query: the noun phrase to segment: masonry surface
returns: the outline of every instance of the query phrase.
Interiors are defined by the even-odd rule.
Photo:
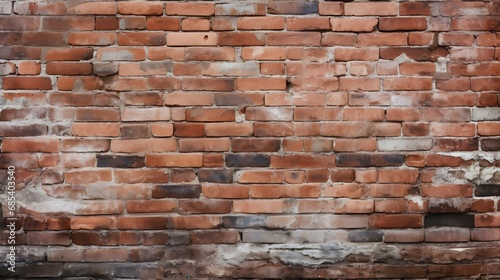
[[[3,218],[0,278],[130,279],[303,278],[458,278],[462,279],[500,277],[500,24],[499,1],[167,1],[0,1],[0,133],[1,141],[0,172]],[[16,273],[11,273],[3,259],[8,252],[7,199],[8,166],[16,167]]]

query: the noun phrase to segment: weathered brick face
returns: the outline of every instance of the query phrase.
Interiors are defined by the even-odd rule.
[[[0,262],[0,277],[163,279],[260,278],[273,279],[300,278],[500,278],[500,50],[500,3],[496,1],[302,1],[298,0],[216,1],[4,1],[0,1],[0,139],[0,180],[6,183],[8,166],[16,166],[17,238],[17,272],[8,272],[8,263]],[[8,216],[6,189],[0,195],[4,219]],[[2,245],[7,245],[8,230],[3,226]]]

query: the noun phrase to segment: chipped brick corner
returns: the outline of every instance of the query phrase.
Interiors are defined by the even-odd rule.
[[[500,42],[499,31],[500,3],[496,1],[301,1],[297,0],[239,1],[0,1],[0,6],[0,138],[0,180],[6,182],[8,166],[16,166],[17,236],[17,270],[11,275],[5,262],[0,263],[0,278],[107,278],[134,279],[301,278],[353,279],[394,278],[500,278]],[[8,214],[4,189],[0,195],[3,219]],[[2,225],[2,253],[9,233]]]

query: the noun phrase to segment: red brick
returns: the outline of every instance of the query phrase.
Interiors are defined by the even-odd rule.
[[[179,139],[178,151],[183,152],[193,152],[202,151],[206,152],[229,151],[230,147],[230,142],[228,138],[216,138],[214,139]]]
[[[96,3],[92,2],[88,2],[86,3],[82,3],[75,6],[69,8],[68,11],[69,14],[88,15],[115,15],[117,12],[117,4],[114,2],[102,2]]]
[[[147,32],[124,32],[118,34],[118,45],[131,46],[161,46],[165,44],[165,34],[162,32],[158,32],[151,31]]]
[[[78,136],[106,136],[115,137],[120,135],[119,123],[74,123],[72,126],[73,135]]]
[[[177,208],[177,202],[170,200],[130,200],[126,202],[126,209],[128,213],[156,213],[171,212]]]
[[[351,107],[349,108],[345,108],[343,111],[343,117],[342,115],[343,120],[348,121],[380,121],[384,120],[385,116],[385,110],[381,108],[357,108]]]
[[[173,2],[175,3],[166,3],[166,15],[178,15],[199,16],[210,16],[215,14],[215,3],[179,3]]]
[[[398,3],[391,2],[383,3],[344,3],[344,15],[354,15],[358,16],[375,15],[386,16],[397,15],[398,11]]]
[[[365,186],[353,183],[347,183],[345,184],[334,184],[333,186],[329,186],[324,189],[321,196],[331,197],[335,197],[339,198],[340,197],[355,198],[359,199],[360,198],[366,198],[369,189]]]
[[[391,198],[404,197],[409,194],[408,193],[410,189],[411,185],[399,184],[374,184],[370,185],[370,195],[373,197],[384,197]]]
[[[71,184],[86,184],[100,182],[108,182],[112,181],[112,174],[111,170],[99,169],[101,170],[96,170],[74,171],[67,171],[65,174],[65,182]]]
[[[494,31],[498,23],[499,22],[493,19],[478,17],[462,17],[458,18],[453,18],[451,22],[451,29],[459,31]]]
[[[206,31],[210,30],[210,21],[209,19],[195,18],[188,18],[182,20],[182,30],[187,31]]]
[[[212,198],[250,198],[250,187],[247,185],[231,185],[225,184],[221,185],[213,184],[204,184],[202,188],[202,192],[205,197]]]
[[[155,167],[201,167],[203,162],[203,154],[199,153],[171,153],[167,154],[146,154],[146,166]]]
[[[48,62],[46,65],[46,70],[47,74],[52,75],[90,75],[92,72],[92,64],[90,63],[79,63],[73,62],[75,63],[59,62]]]
[[[486,61],[493,60],[494,54],[494,50],[491,48],[485,48],[477,47],[475,48],[455,47],[451,49],[450,57],[452,61]]]
[[[357,36],[354,34],[348,33],[326,32],[324,32],[322,37],[321,44],[323,46],[351,46],[355,45],[357,40]],[[333,28],[333,23],[332,26]]]
[[[107,32],[109,33],[102,32],[98,33],[88,32],[73,32],[68,34],[68,43],[71,45],[76,45],[87,46],[91,45],[100,46],[104,46],[113,45],[116,41],[117,37],[116,33]]]
[[[333,151],[338,152],[342,152],[351,151],[355,152],[360,151],[375,151],[376,149],[376,142],[375,138],[372,138],[368,139],[338,139],[334,141],[333,150]]]
[[[342,15],[344,10],[344,4],[340,2],[319,2],[318,5],[319,15]]]
[[[3,77],[2,79],[3,85],[3,89],[28,90],[47,90],[52,88],[52,84],[50,78],[46,77]]]
[[[427,22],[426,18],[422,17],[396,17],[394,18],[391,17],[387,18],[380,18],[379,23],[379,31],[397,31],[402,30],[406,31],[411,30],[427,30]]]
[[[402,2],[404,3],[399,3],[399,14],[407,16],[408,15],[431,15],[431,8],[429,4],[430,3],[422,2]]]
[[[422,196],[437,197],[451,198],[458,197],[472,197],[472,187],[469,185],[455,185],[452,184],[448,185],[422,185]]]
[[[239,30],[281,30],[285,28],[285,17],[241,17],[237,19],[237,26]]]
[[[386,200],[376,200],[374,206],[375,212],[384,213],[401,213],[406,211],[406,201],[402,199],[388,199]]]
[[[148,216],[135,216],[133,217],[118,217],[118,229],[125,230],[140,229],[144,230],[145,229],[166,229],[167,219],[166,217]]]
[[[221,222],[221,218],[218,216],[202,215],[204,216],[178,216],[172,217],[172,221],[173,228],[178,229],[207,229],[216,228],[220,226]]]
[[[419,174],[418,170],[414,169],[410,169],[406,170],[404,169],[394,170],[387,169],[383,170],[379,170],[378,173],[379,174],[378,181],[380,183],[416,183]]]
[[[238,181],[238,182],[243,183],[282,183],[283,181],[283,172],[281,171],[274,171],[267,170],[263,171],[243,171],[237,175],[239,176]]]
[[[212,45],[213,46],[217,45],[218,35],[217,33],[209,32],[202,33],[200,32],[191,32],[187,33],[167,33],[167,46],[197,46],[195,45],[203,46],[208,46]]]
[[[235,61],[235,51],[233,48],[225,47],[188,47],[186,50],[186,59],[196,61],[200,60],[203,61],[207,60],[210,61],[212,60],[217,61]]]
[[[421,215],[415,214],[393,214],[389,215],[376,215],[370,216],[369,226],[372,228],[419,228],[423,226],[423,220]]]
[[[218,39],[218,45],[223,46],[261,46],[265,45],[265,33],[249,32],[220,32]]]
[[[271,32],[267,34],[267,44],[271,46],[319,46],[321,39],[321,34],[318,32],[288,32],[284,33],[278,32]]]
[[[307,30],[327,30],[331,29],[329,20],[330,19],[321,17],[313,18],[300,18],[288,17],[286,20],[286,26],[288,31]]]
[[[158,30],[175,31],[180,30],[181,26],[181,22],[180,19],[176,18],[158,17],[148,17],[146,21],[146,28],[149,30]]]
[[[334,53],[334,57],[336,61],[346,61],[359,60],[374,61],[378,60],[379,56],[379,50],[374,48],[365,48],[361,49],[353,48],[335,48]]]
[[[160,170],[114,170],[114,181],[118,183],[131,183],[129,184],[136,183],[168,183],[168,175],[164,172]]]
[[[215,15],[230,15],[245,16],[250,15],[254,16],[261,15],[266,15],[266,5],[263,3],[235,3],[233,4],[217,4],[215,7]]]
[[[358,45],[361,46],[403,46],[407,45],[408,39],[406,34],[402,33],[369,33],[365,34],[358,34]]]
[[[47,60],[51,60],[49,61],[56,60],[66,61],[70,60],[73,61],[88,60],[93,58],[93,52],[92,48],[52,48],[46,53],[45,58]]]
[[[116,217],[72,217],[70,220],[70,228],[74,230],[74,229],[85,230],[111,230],[117,228],[117,221],[118,221]]]
[[[2,142],[2,152],[43,152],[48,153],[59,152],[60,148],[60,141],[55,139],[44,139],[38,138],[30,139],[22,138],[24,139],[9,138],[5,138]]]

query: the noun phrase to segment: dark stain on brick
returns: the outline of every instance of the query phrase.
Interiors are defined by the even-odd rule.
[[[460,214],[427,214],[424,219],[424,225],[426,228],[431,227],[474,227],[474,215]]]
[[[279,151],[281,144],[280,140],[276,139],[234,139],[231,141],[232,151],[235,152],[275,152]]]
[[[481,142],[481,147],[483,151],[500,151],[500,139],[482,139]]]
[[[121,135],[120,133],[122,139],[131,139],[144,138],[148,138],[149,136],[149,127],[146,125],[125,125],[120,128],[121,132]]]
[[[258,154],[230,154],[226,156],[226,166],[229,167],[269,167],[270,165],[270,156]]]
[[[103,245],[107,246],[112,245],[118,245],[120,237],[119,232],[99,231],[101,232],[76,231],[78,232],[73,232],[71,237],[73,244],[78,245]]]
[[[428,213],[462,213],[469,212],[472,204],[472,202],[470,199],[452,198],[443,199],[439,198],[431,198],[428,203]]]
[[[268,13],[273,14],[284,14],[303,15],[314,14],[318,13],[318,2],[293,1],[270,1],[268,4]]]
[[[231,183],[233,180],[233,170],[225,169],[207,169],[203,170],[199,170],[198,173],[198,178],[200,182],[222,183]]]
[[[47,134],[48,129],[46,125],[42,125],[36,124],[34,125],[28,125],[24,126],[16,125],[10,125],[0,126],[0,136],[7,137],[13,137],[34,136],[38,136]]]
[[[251,98],[239,95],[236,95],[232,93],[228,94],[217,94],[215,97],[215,104],[218,106],[235,106],[250,105],[254,105],[254,103],[252,99]]]
[[[380,242],[384,239],[383,238],[384,235],[382,230],[376,230],[365,229],[361,230],[355,230],[351,231],[348,233],[348,237],[349,241],[354,242]]]
[[[223,227],[228,228],[253,228],[264,227],[266,223],[266,217],[262,216],[226,216],[222,217],[222,223]]]
[[[372,158],[371,155],[367,154],[341,153],[336,156],[336,165],[340,167],[367,167],[371,166],[371,162]]]
[[[200,185],[158,185],[153,188],[152,193],[152,198],[199,198],[202,189]]]
[[[126,168],[137,168],[144,167],[145,165],[145,159],[144,157],[134,156],[121,156],[101,155],[97,155],[97,167],[103,167]]]
[[[473,151],[478,150],[479,144],[479,142],[477,138],[473,138],[469,139],[436,139],[435,142],[435,147],[441,151]]]
[[[405,162],[406,156],[401,154],[376,154],[372,156],[372,165],[375,166],[400,166]]]
[[[500,196],[500,184],[482,184],[476,186],[474,192],[475,196],[481,197],[494,196]]]

